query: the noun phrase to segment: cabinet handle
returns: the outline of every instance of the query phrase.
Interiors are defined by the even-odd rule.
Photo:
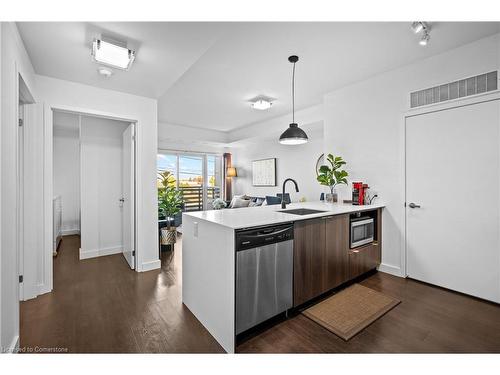
[[[359,250],[352,250],[352,253],[359,253]]]

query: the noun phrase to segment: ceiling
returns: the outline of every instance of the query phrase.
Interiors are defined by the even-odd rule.
[[[169,22],[61,23],[38,23],[20,22],[18,26],[36,72],[39,74],[158,99],[158,118],[160,122],[227,131],[282,115],[290,112],[291,66],[286,57],[296,53],[300,58],[296,70],[296,109],[304,108],[321,102],[323,94],[346,85],[445,51],[498,32],[500,23],[458,22],[431,23],[431,41],[427,47],[420,46],[416,35],[411,32],[409,22],[389,23],[380,22],[366,23],[340,22],[318,23],[175,23]],[[129,47],[137,50],[136,61],[129,72],[117,71],[109,80],[96,73],[97,66],[90,58],[91,40],[101,35],[128,42]],[[258,111],[251,108],[247,100],[261,94],[278,98],[269,111]]]

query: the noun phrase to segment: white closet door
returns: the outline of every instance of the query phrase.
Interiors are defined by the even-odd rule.
[[[122,224],[123,248],[122,252],[130,267],[130,268],[135,269],[135,250],[134,246],[135,242],[134,230],[135,222],[135,207],[134,194],[135,196],[134,169],[135,160],[134,153],[134,124],[130,124],[123,133],[122,154],[122,166],[123,170],[122,175],[122,203],[123,207],[122,212]]]
[[[21,214],[22,224],[20,229],[22,238],[20,239],[22,248],[19,261],[22,269],[19,275],[23,275],[22,299],[27,300],[35,297],[40,294],[40,289],[45,283],[45,271],[44,264],[51,260],[44,251],[44,226],[43,193],[44,149],[43,140],[44,106],[40,103],[24,105],[23,138],[21,162],[23,163],[21,170],[22,175],[21,200]]]
[[[489,300],[500,302],[499,194],[499,142],[500,106],[498,101],[491,101],[406,118],[406,164],[407,268],[409,277]],[[420,207],[410,208],[411,202]]]

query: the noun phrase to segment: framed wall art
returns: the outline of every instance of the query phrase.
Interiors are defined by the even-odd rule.
[[[252,161],[252,186],[276,186],[276,158],[265,159]]]

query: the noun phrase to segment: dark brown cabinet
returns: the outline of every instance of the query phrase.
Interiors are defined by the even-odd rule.
[[[380,263],[380,253],[378,244],[370,244],[365,246],[354,249],[349,249],[349,279],[355,278],[377,267]]]
[[[351,250],[349,245],[350,233],[350,223],[349,214],[338,215],[294,222],[294,306],[300,305],[326,292],[375,268],[380,264],[381,252],[381,209],[376,211],[377,223],[376,242]]]
[[[349,257],[348,253],[349,247],[349,215],[337,215],[329,218],[325,220],[325,242],[327,257],[327,290],[334,288],[349,280]]]
[[[321,294],[326,287],[326,272],[327,266],[325,242],[325,221],[321,218],[301,221],[295,223],[294,232],[294,306],[299,305]]]
[[[349,277],[348,243],[349,239],[349,215],[344,215],[334,216],[296,222],[294,232],[294,306],[297,306],[347,281]]]

